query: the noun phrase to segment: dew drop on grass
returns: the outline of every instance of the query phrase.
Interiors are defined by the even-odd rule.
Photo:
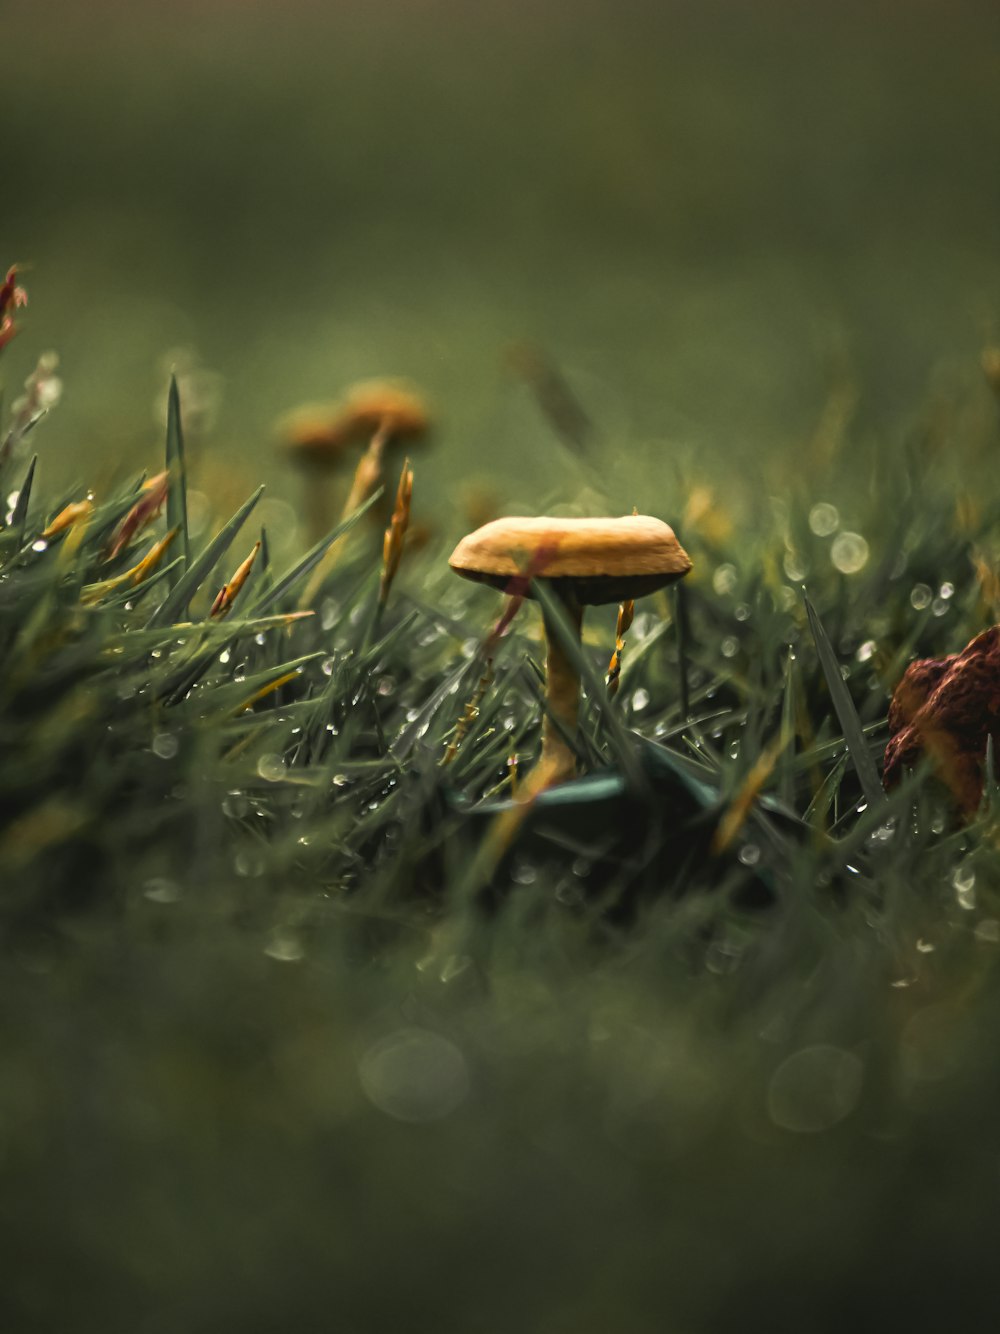
[[[321,670],[324,675],[328,677],[332,676],[334,670],[336,665],[336,661],[335,657],[331,656],[324,659],[321,664]]]
[[[152,742],[152,750],[160,759],[170,759],[177,755],[179,748],[179,740],[174,734],[166,732],[155,735]]]
[[[839,526],[840,519],[838,509],[828,502],[818,502],[810,509],[808,520],[811,531],[818,536],[824,537],[832,535]]]
[[[522,859],[518,859],[514,862],[511,872],[511,878],[516,884],[527,885],[534,883],[537,878],[537,868],[531,863]]]
[[[751,613],[750,607],[746,604],[739,604],[734,610],[734,616],[737,621],[744,622],[750,619]]]
[[[648,691],[643,688],[639,688],[633,693],[632,700],[632,709],[637,712],[643,710],[648,706],[650,698]]]
[[[735,636],[727,636],[721,641],[720,650],[723,656],[729,658],[735,657],[739,649],[739,642]]]
[[[717,567],[712,578],[712,586],[715,593],[720,596],[727,596],[733,592],[737,583],[737,569],[731,564],[725,563]]]
[[[422,1028],[413,1027],[399,1030],[376,1043],[365,1052],[359,1063],[358,1071],[361,1087],[371,1103],[380,1111],[400,1121],[418,1124],[432,1122],[452,1114],[468,1096],[470,1085],[467,1063],[460,1049],[444,1036]]]
[[[945,582],[940,586],[939,593],[939,598],[946,600],[950,599],[954,594],[955,589],[953,584],[949,582]]]
[[[741,848],[738,855],[738,859],[743,865],[750,866],[756,865],[760,859],[760,849],[756,844],[748,843]]]
[[[468,970],[472,963],[471,956],[464,954],[452,954],[446,958],[439,972],[439,978],[442,983],[447,984],[455,980]]]
[[[286,770],[284,759],[279,754],[269,753],[260,757],[257,766],[258,775],[267,781],[279,781],[284,777]]]
[[[836,569],[844,574],[850,575],[858,573],[867,563],[869,556],[869,546],[864,537],[857,533],[844,531],[836,537],[831,548],[831,560]]]
[[[348,776],[341,773],[339,773],[332,776],[331,783],[338,788],[343,788],[347,786],[349,782]]]
[[[45,552],[48,548],[48,542],[44,539],[41,538],[32,543],[32,550],[38,553]]]
[[[808,562],[796,552],[787,551],[783,559],[783,567],[786,577],[797,584],[806,578],[809,570]]]
[[[910,596],[910,602],[913,608],[917,610],[925,610],[930,604],[933,596],[931,588],[927,585],[923,583],[918,583],[912,588]]]
[[[276,931],[263,951],[266,956],[280,962],[298,962],[303,958],[304,952],[301,942],[297,936],[290,932],[284,931]]]
[[[231,660],[231,651],[227,648],[222,651],[219,655],[219,663],[226,664]]]
[[[939,597],[934,599],[931,608],[932,614],[936,617],[940,617],[944,615],[948,612],[950,605],[949,600]]]
[[[865,662],[870,660],[876,651],[877,646],[874,640],[870,639],[861,644],[857,651],[856,655],[858,662]]]
[[[164,877],[155,877],[146,881],[143,890],[144,897],[152,902],[164,904],[176,902],[181,896],[180,888],[176,882]]]
[[[223,813],[231,818],[241,818],[247,814],[249,804],[245,795],[236,789],[228,792],[222,803]]]
[[[973,910],[976,905],[975,880],[975,871],[970,867],[961,864],[954,871],[952,877],[952,884],[959,907],[965,910]]]
[[[832,1128],[852,1113],[860,1101],[864,1072],[863,1063],[855,1053],[830,1045],[821,1044],[801,1049],[782,1062],[771,1077],[767,1095],[767,1108],[772,1122],[782,1129],[797,1133],[818,1133]]]
[[[236,874],[241,877],[252,878],[260,877],[265,869],[262,857],[257,853],[247,850],[242,850],[235,857],[233,863]]]
[[[335,626],[339,618],[340,612],[340,608],[338,603],[331,599],[325,599],[322,604],[320,613],[321,627],[324,631],[329,631]]]

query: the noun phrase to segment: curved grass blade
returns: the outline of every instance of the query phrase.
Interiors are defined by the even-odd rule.
[[[251,606],[251,613],[258,614],[278,601],[303,578],[314,570],[334,543],[348,532],[367,511],[382,496],[381,488],[372,497],[340,523],[283,576],[263,591]]]
[[[822,669],[850,756],[869,807],[875,809],[885,805],[886,798],[853,701],[841,675],[836,655],[819,617],[803,588],[803,600]]]
[[[172,590],[176,587],[190,563],[190,547],[186,497],[186,469],[179,394],[176,377],[172,373],[168,397],[167,427],[165,457],[165,466],[169,474],[166,508],[166,520],[168,529],[178,528],[181,552],[181,566],[167,578]]]
[[[15,539],[15,545],[18,550],[23,545],[28,509],[38,457],[34,455],[29,466],[19,492],[11,517],[11,532]]]
[[[164,601],[155,610],[146,625],[147,629],[157,628],[171,623],[183,613],[191,599],[211,573],[234,539],[237,533],[256,504],[264,490],[263,484],[257,489],[189,567]]]

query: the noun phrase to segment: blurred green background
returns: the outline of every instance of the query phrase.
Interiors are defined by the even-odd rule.
[[[7,383],[17,383],[43,346],[60,350],[67,394],[43,435],[48,479],[96,481],[111,467],[151,464],[162,435],[152,412],[173,348],[189,348],[222,379],[205,488],[236,472],[235,492],[263,476],[277,495],[296,493],[274,455],[273,420],[297,401],[333,396],[350,379],[381,373],[411,376],[429,391],[441,415],[440,449],[420,465],[421,503],[443,510],[454,478],[487,471],[513,503],[560,490],[564,461],[503,357],[512,340],[534,339],[561,365],[605,435],[607,481],[617,504],[663,487],[659,511],[672,512],[673,460],[693,458],[740,490],[759,476],[760,457],[787,461],[813,433],[832,387],[849,379],[858,392],[853,435],[870,443],[905,428],[935,376],[978,377],[977,354],[1000,320],[1000,6],[891,0],[878,3],[587,0],[571,4],[380,0],[370,4],[204,0],[167,4],[57,3],[5,5],[4,258],[31,263],[28,331],[9,351]]]

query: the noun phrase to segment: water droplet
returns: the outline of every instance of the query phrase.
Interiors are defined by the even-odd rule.
[[[383,697],[392,695],[396,688],[396,683],[394,678],[390,676],[384,676],[378,679],[377,688],[378,695]]]
[[[808,562],[796,552],[787,551],[783,558],[783,567],[786,577],[795,583],[799,583],[805,579],[809,570]]]
[[[264,950],[265,955],[277,961],[284,962],[298,962],[304,957],[304,949],[298,937],[287,931],[276,931],[271,940]]]
[[[632,694],[632,709],[637,712],[644,710],[648,705],[650,699],[649,692],[643,688],[639,688]]]
[[[767,1098],[768,1113],[776,1126],[797,1133],[818,1133],[836,1126],[854,1111],[861,1098],[864,1070],[862,1060],[852,1052],[830,1045],[821,1044],[804,1048],[790,1056],[779,1065],[770,1079]]]
[[[958,904],[963,910],[973,910],[976,905],[975,882],[975,871],[969,866],[964,864],[957,867],[952,876],[952,883]]]
[[[263,646],[266,642],[266,635],[262,632],[260,632],[254,636],[254,642],[259,646]]]
[[[226,664],[231,660],[231,651],[227,648],[222,651],[219,655],[219,663]]]
[[[232,818],[241,818],[246,815],[249,808],[249,804],[245,795],[237,790],[229,791],[222,802],[223,813]]]
[[[414,1027],[400,1030],[376,1043],[364,1054],[359,1063],[359,1079],[364,1093],[378,1110],[398,1120],[418,1124],[442,1119],[455,1111],[468,1096],[470,1085],[467,1063],[460,1049],[444,1036],[425,1029]]]
[[[720,645],[720,649],[724,657],[730,658],[735,657],[739,650],[739,642],[737,638],[733,636],[728,636],[723,638]]]
[[[715,593],[721,596],[727,596],[733,592],[737,584],[738,571],[732,564],[724,563],[717,567],[712,578],[712,586]]]
[[[39,539],[32,543],[32,550],[38,553],[45,552],[48,548],[48,542],[44,539],[39,538]]]
[[[452,954],[444,961],[439,974],[440,981],[446,984],[453,981],[467,971],[472,963],[471,956],[464,954]]]
[[[919,938],[916,942],[916,948],[919,953],[928,954],[935,951],[935,947],[932,943]]]
[[[282,756],[274,753],[268,753],[260,757],[257,766],[257,771],[260,777],[272,782],[279,781],[283,778],[286,772],[286,765]]]
[[[936,617],[940,617],[946,614],[949,610],[950,604],[946,599],[939,597],[935,598],[931,606],[932,615]]]
[[[181,890],[177,883],[165,877],[155,877],[146,881],[143,890],[144,897],[153,902],[164,904],[176,902],[181,897]]]
[[[322,604],[320,617],[321,621],[321,626],[324,631],[328,631],[334,628],[339,618],[340,610],[339,604],[335,601],[331,599],[324,599]]]
[[[836,569],[842,573],[849,575],[857,573],[864,567],[869,558],[869,544],[860,534],[844,531],[836,537],[831,548],[831,560]]]
[[[534,883],[537,878],[537,869],[533,864],[522,859],[518,859],[514,863],[511,870],[511,878],[515,883],[526,885]]]
[[[910,602],[913,608],[917,610],[924,610],[930,605],[932,598],[932,591],[930,587],[923,583],[918,583],[913,587],[910,597]]]
[[[264,869],[263,858],[258,854],[249,850],[241,850],[234,858],[234,867],[236,874],[242,877],[256,878],[262,876]],[[257,814],[264,814],[258,810]]]
[[[955,590],[953,584],[949,582],[946,582],[941,584],[939,591],[939,596],[941,599],[948,600],[954,595]]]
[[[870,660],[876,651],[877,647],[875,641],[870,639],[861,644],[856,653],[856,657],[859,662],[866,662]]]
[[[171,759],[179,752],[179,740],[173,733],[164,732],[156,734],[152,741],[152,750],[160,759]]]
[[[738,859],[743,865],[750,866],[756,865],[760,859],[760,849],[756,844],[748,843],[741,848],[738,855]]]
[[[347,786],[350,780],[348,776],[339,772],[331,777],[331,784],[339,788],[343,788]]]
[[[329,656],[322,661],[321,666],[321,670],[324,675],[328,677],[332,676],[334,670],[336,665],[336,660],[334,656]]]
[[[839,528],[840,518],[837,508],[828,502],[819,502],[810,509],[808,520],[811,531],[818,536],[824,537],[832,535]]]
[[[751,615],[751,609],[747,604],[743,603],[736,606],[733,613],[736,620],[742,622],[749,620]]]

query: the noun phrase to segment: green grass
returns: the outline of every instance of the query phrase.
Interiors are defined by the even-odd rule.
[[[998,427],[985,389],[970,392],[958,441],[930,419],[862,465],[860,448],[812,458],[778,503],[753,493],[726,535],[719,519],[668,514],[693,558],[682,650],[667,598],[638,603],[616,701],[603,696],[615,608],[588,618],[580,747],[590,774],[541,798],[507,843],[498,841],[511,753],[530,766],[541,723],[539,609],[526,603],[496,653],[492,680],[452,765],[440,761],[484,668],[479,652],[502,602],[448,572],[444,545],[406,555],[384,612],[376,616],[382,541],[363,517],[311,608],[300,602],[309,575],[338,531],[286,569],[272,567],[253,513],[257,492],[200,538],[189,533],[178,398],[169,399],[167,512],[109,562],[108,539],[137,500],[140,477],[96,498],[90,520],[46,542],[41,533],[72,495],[45,493],[44,424],[5,466],[0,554],[0,917],[4,1004],[0,1009],[0,1200],[7,1330],[438,1329],[559,1332],[839,1327],[860,1311],[948,1321],[980,1329],[997,1213],[1000,890],[995,803],[960,828],[928,773],[886,798],[877,780],[889,689],[910,657],[957,649],[989,620],[969,555],[1000,550],[1000,503],[974,477],[992,464]],[[783,739],[760,799],[728,848],[713,852],[713,833],[765,749]],[[260,536],[263,551],[228,620],[207,618],[215,594]],[[160,569],[135,587],[96,587],[129,569],[175,524],[181,531]],[[835,515],[813,509],[834,493],[868,544],[868,558],[849,576],[835,567],[859,556]],[[563,454],[560,503],[574,503],[590,475]],[[976,495],[975,515],[958,526],[958,492]]]

